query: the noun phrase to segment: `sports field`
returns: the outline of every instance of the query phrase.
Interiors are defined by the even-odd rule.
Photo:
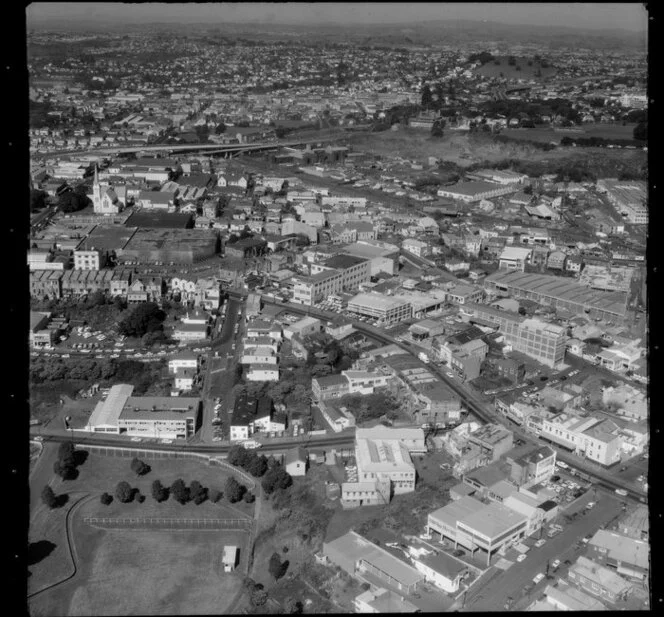
[[[150,531],[101,531],[81,526],[75,543],[80,570],[74,579],[35,598],[29,607],[31,615],[148,615],[223,614],[241,592],[243,567],[246,556],[246,535],[233,532],[205,531],[154,532]],[[236,573],[224,573],[221,560],[224,545],[240,545],[241,564]]]

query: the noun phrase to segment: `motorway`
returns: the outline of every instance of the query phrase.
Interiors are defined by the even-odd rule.
[[[335,135],[320,135],[295,140],[258,142],[247,144],[166,144],[154,145],[100,148],[84,150],[68,150],[38,153],[33,153],[32,158],[66,155],[112,155],[132,153],[155,152],[212,151],[219,152],[231,152],[273,149],[329,141],[346,138],[346,132]]]

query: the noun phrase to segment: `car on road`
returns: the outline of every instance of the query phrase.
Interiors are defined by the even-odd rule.
[[[527,555],[525,554],[520,554],[517,558],[517,562],[523,562],[527,557]]]
[[[535,543],[535,547],[539,548],[543,546],[546,542],[546,540],[544,539],[540,539]]]
[[[551,565],[554,570],[557,570],[561,563],[559,559],[557,559],[553,561]]]
[[[165,444],[172,444],[173,442],[173,440],[171,439],[162,439],[161,438],[160,443]]]
[[[132,442],[140,443],[142,440],[142,438],[137,437],[133,437],[129,440]]]
[[[213,443],[214,442],[217,442],[222,441],[222,437],[218,436],[216,436],[212,438]]]
[[[536,585],[537,584],[542,581],[545,577],[546,576],[542,573],[538,573],[533,579],[533,581]]]
[[[36,441],[40,442],[43,441],[43,437],[41,436],[35,436],[33,439]]]
[[[595,502],[589,502],[586,506],[586,508],[590,510],[591,509],[596,505]]]
[[[622,496],[627,496],[627,494],[628,494],[626,490],[621,488],[619,489],[615,489],[615,493]]]

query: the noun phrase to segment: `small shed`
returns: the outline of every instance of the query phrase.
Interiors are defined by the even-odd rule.
[[[238,564],[238,560],[239,550],[237,546],[224,546],[222,558],[222,562],[224,570],[224,572],[233,572]]]

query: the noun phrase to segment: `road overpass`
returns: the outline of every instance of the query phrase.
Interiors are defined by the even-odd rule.
[[[139,146],[114,146],[106,148],[89,149],[84,151],[78,150],[67,150],[32,154],[33,158],[67,155],[94,155],[107,156],[122,154],[157,152],[175,153],[180,152],[193,152],[230,153],[269,150],[343,139],[347,137],[346,133],[332,135],[323,135],[284,141],[267,141],[244,144],[163,144]]]

